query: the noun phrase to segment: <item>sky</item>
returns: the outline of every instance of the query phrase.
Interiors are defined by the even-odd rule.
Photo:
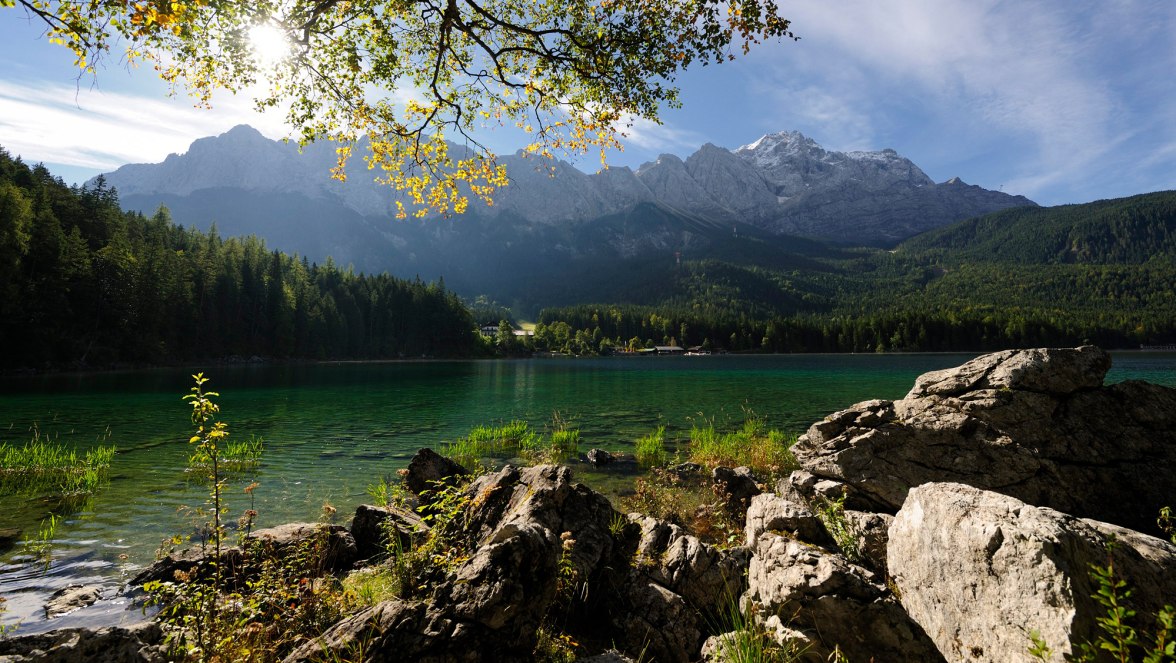
[[[958,176],[967,183],[1026,196],[1042,205],[1077,203],[1176,188],[1176,3],[1171,0],[837,0],[780,3],[800,40],[765,44],[733,62],[691,69],[677,78],[683,108],[663,110],[660,125],[639,118],[624,141],[625,151],[610,155],[609,165],[637,167],[665,152],[685,157],[707,142],[733,149],[769,133],[797,129],[831,151],[896,149],[939,183]],[[29,163],[43,163],[68,182],[78,183],[127,163],[153,163],[184,150],[196,138],[223,133],[238,124],[248,123],[274,139],[288,135],[280,114],[258,115],[246,95],[219,94],[212,110],[195,109],[186,97],[168,98],[166,85],[148,68],[133,70],[111,60],[92,77],[78,77],[69,51],[44,40],[42,26],[11,7],[0,12],[0,146]],[[509,154],[522,145],[519,135],[501,131],[479,137],[492,149]],[[599,166],[595,158],[581,158],[576,164],[588,172]]]

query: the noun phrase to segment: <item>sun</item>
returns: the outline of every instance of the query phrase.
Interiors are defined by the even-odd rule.
[[[284,31],[272,23],[265,23],[253,26],[249,32],[250,46],[261,68],[272,68],[290,53],[290,44]]]

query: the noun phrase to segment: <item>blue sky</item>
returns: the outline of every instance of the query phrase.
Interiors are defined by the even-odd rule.
[[[623,153],[611,156],[610,164],[636,167],[664,152],[686,156],[706,141],[732,149],[773,131],[799,130],[830,150],[893,149],[912,160],[937,182],[957,176],[970,183],[1024,195],[1049,206],[1176,188],[1176,3],[1171,0],[1042,0],[1037,2],[978,0],[821,0],[783,4],[801,41],[769,44],[730,64],[692,69],[678,79],[684,108],[665,110],[660,127],[641,120],[634,126]],[[183,152],[195,138],[222,133],[238,123],[249,123],[275,139],[286,135],[279,116],[257,116],[245,96],[220,95],[211,111],[194,109],[184,97],[168,99],[165,86],[149,69],[129,70],[112,60],[94,77],[77,78],[69,51],[44,42],[40,26],[17,9],[0,9],[0,145],[30,163],[41,162],[72,183],[129,162],[159,162],[171,152]],[[501,132],[483,137],[493,149],[508,153],[521,145],[516,135]],[[583,168],[595,169],[595,159],[584,158]]]

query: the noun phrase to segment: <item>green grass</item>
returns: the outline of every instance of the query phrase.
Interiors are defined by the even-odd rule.
[[[348,599],[363,607],[370,607],[398,596],[400,591],[400,581],[392,570],[386,566],[378,566],[365,568],[347,575],[342,581],[342,587]]]
[[[734,597],[728,597],[719,620],[719,632],[724,634],[721,638],[717,654],[717,660],[727,663],[794,663],[801,660],[808,648],[798,642],[789,640],[782,644],[777,642],[769,632],[755,619],[754,614],[746,614],[741,610],[739,600]],[[754,605],[748,609],[754,610]]]
[[[545,436],[532,429],[528,421],[514,420],[500,426],[479,426],[474,428],[465,436],[441,445],[441,453],[453,460],[468,467],[476,466],[485,458],[517,454],[530,462],[561,462],[579,450],[580,432],[569,427],[557,412],[553,417],[549,435]]]
[[[100,446],[79,456],[76,450],[42,436],[34,430],[33,439],[21,446],[0,443],[0,495],[31,495],[53,492],[69,497],[92,494],[106,477],[108,469],[116,451],[115,446]]]
[[[482,458],[518,451],[534,445],[537,435],[526,421],[514,420],[497,427],[489,426],[476,426],[467,435],[452,442],[442,444],[441,453],[454,461],[466,466],[473,466],[478,464]]]
[[[264,450],[264,440],[260,437],[251,435],[248,439],[241,441],[226,440],[218,450],[218,464],[221,471],[230,473],[235,472],[242,472],[255,469],[260,466],[261,461]],[[207,453],[201,450],[196,450],[189,458],[188,468],[192,470],[202,471],[208,469],[208,460]]]
[[[774,429],[767,429],[762,420],[750,414],[738,431],[722,433],[716,430],[712,420],[704,420],[704,424],[692,426],[688,452],[691,461],[707,467],[727,466],[731,467],[748,466],[759,475],[766,478],[781,476],[800,467],[790,449],[796,441],[797,435],[788,435]]]
[[[668,456],[665,446],[665,438],[666,426],[660,425],[657,430],[638,439],[635,445],[635,456],[640,466],[645,467],[660,466],[666,463]]]

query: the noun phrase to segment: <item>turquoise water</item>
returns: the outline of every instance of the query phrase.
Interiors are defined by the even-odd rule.
[[[961,364],[974,354],[930,354],[926,355],[803,355],[619,358],[407,363],[362,363],[224,366],[207,369],[208,388],[221,392],[222,415],[234,437],[261,436],[267,445],[260,468],[246,476],[233,477],[229,491],[231,514],[256,507],[262,527],[293,520],[318,520],[325,504],[335,509],[334,521],[345,523],[369,485],[405,466],[417,448],[455,439],[477,425],[524,419],[541,429],[557,411],[581,430],[581,449],[631,450],[633,440],[664,423],[671,438],[683,438],[694,421],[711,419],[719,429],[737,426],[751,410],[775,428],[797,433],[829,413],[869,398],[902,398],[920,373]],[[104,441],[118,446],[107,485],[81,510],[68,511],[48,500],[5,497],[0,513],[0,529],[35,532],[39,522],[55,509],[65,518],[54,534],[53,560],[46,572],[28,563],[20,543],[0,556],[0,594],[8,598],[7,622],[23,618],[22,631],[38,630],[37,613],[51,589],[82,579],[114,584],[150,560],[163,537],[195,530],[183,509],[203,503],[208,489],[185,473],[191,427],[184,395],[192,385],[191,370],[160,370],[0,379],[0,441],[21,444],[33,429],[83,450]],[[1139,378],[1176,387],[1176,353],[1126,353],[1118,355],[1108,381]],[[242,488],[254,479],[259,484],[252,504]],[[609,481],[581,467],[578,471],[590,480]]]

